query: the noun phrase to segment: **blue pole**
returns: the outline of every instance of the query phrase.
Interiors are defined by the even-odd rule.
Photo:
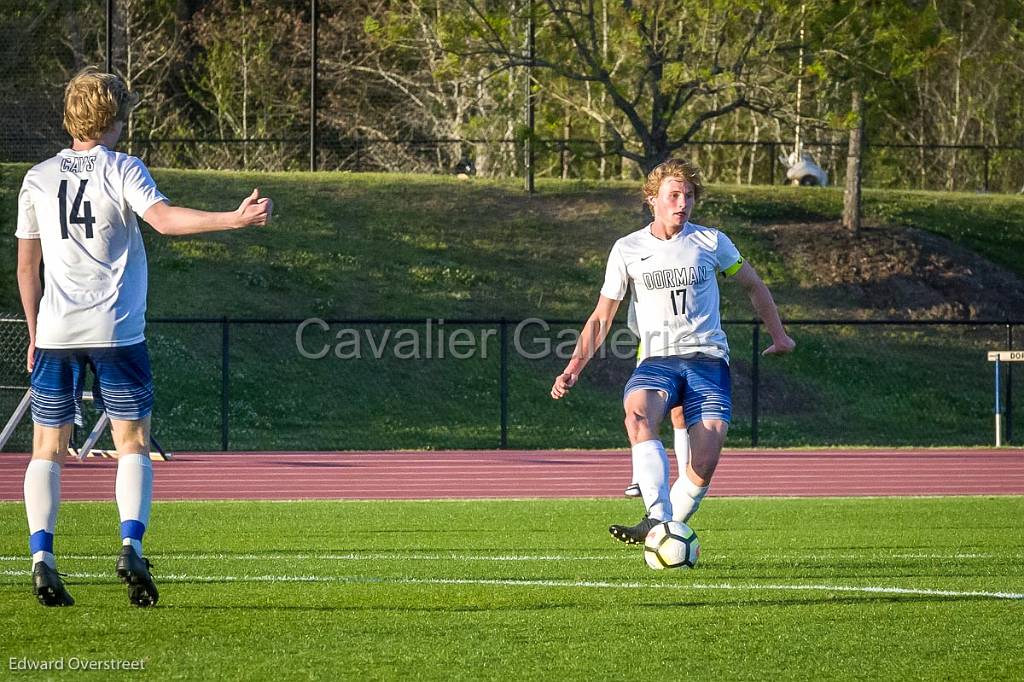
[[[1001,373],[1000,368],[1000,361],[998,356],[995,361],[995,414],[998,415],[1001,413],[1001,402],[1000,377]]]
[[[995,445],[997,448],[1002,446],[1002,434],[1000,393],[1001,395],[1000,385],[1001,366],[998,354],[995,361]]]

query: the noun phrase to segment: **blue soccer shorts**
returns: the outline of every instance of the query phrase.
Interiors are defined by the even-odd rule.
[[[728,423],[731,419],[731,376],[727,361],[707,356],[697,356],[692,358],[672,357],[649,357],[636,367],[624,390],[624,398],[636,390],[657,390],[667,394],[667,406],[671,408],[682,404],[686,424],[691,425],[703,420],[720,420]]]
[[[153,403],[153,381],[146,342],[129,346],[109,348],[37,349],[31,380],[31,409],[34,422],[44,426],[59,427],[73,422],[82,426],[81,399],[84,391],[87,368],[91,368],[95,380],[93,384],[94,404],[97,410],[105,411],[112,420],[140,420],[151,414]]]

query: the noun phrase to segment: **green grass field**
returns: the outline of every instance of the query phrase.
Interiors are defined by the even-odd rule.
[[[639,549],[614,543],[604,531],[608,523],[635,518],[638,506],[627,500],[520,501],[156,503],[147,546],[161,590],[161,603],[149,611],[131,608],[112,571],[117,545],[117,515],[112,503],[66,503],[61,510],[56,547],[77,606],[46,611],[30,595],[22,505],[0,503],[0,601],[5,616],[0,641],[4,667],[13,659],[143,659],[149,679],[716,679],[1017,679],[1024,666],[1024,561],[1024,497],[965,498],[709,499],[694,521],[704,552],[694,571],[654,572],[644,566]]]

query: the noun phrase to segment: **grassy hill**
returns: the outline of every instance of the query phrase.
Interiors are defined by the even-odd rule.
[[[517,182],[400,175],[316,174],[260,174],[155,170],[161,189],[176,203],[221,210],[232,208],[254,186],[275,199],[275,223],[264,229],[172,240],[145,229],[150,265],[150,319],[168,317],[482,319],[584,319],[596,301],[608,249],[616,238],[644,224],[635,183],[588,184],[544,181],[534,197],[523,194]],[[273,449],[494,447],[498,440],[498,339],[494,332],[485,337],[486,358],[413,360],[395,358],[393,342],[380,360],[306,359],[296,349],[296,325],[231,325],[229,415],[233,448]],[[800,350],[794,357],[760,361],[761,444],[984,443],[991,441],[991,371],[982,350],[1006,344],[1004,327],[908,327],[793,326]],[[771,287],[785,318],[881,318],[906,308],[912,317],[922,297],[909,304],[900,296],[907,272],[892,284],[842,280],[843,260],[828,281],[821,280],[821,262],[850,253],[836,233],[808,255],[818,230],[839,218],[841,191],[713,185],[693,219],[724,228]],[[935,234],[951,249],[945,262],[959,262],[969,250],[988,260],[962,277],[998,270],[1012,283],[1024,276],[1024,200],[1019,197],[868,190],[863,203],[875,250],[885,252],[887,239],[909,227]],[[618,403],[631,360],[594,361],[571,399],[553,404],[545,394],[564,361],[556,358],[528,359],[512,349],[509,394],[511,447],[621,446],[624,442]],[[155,323],[148,332],[158,379],[157,430],[176,449],[215,448],[219,443],[222,328],[218,325]],[[0,309],[20,311],[14,277],[16,193],[26,166],[3,165],[0,192],[7,257],[0,259]],[[737,415],[730,444],[750,439],[751,328],[730,325]],[[306,329],[306,346],[334,350],[339,340],[358,333],[365,356],[389,332],[394,342],[402,325],[338,325]],[[724,317],[745,321],[753,314],[741,291],[727,282],[723,287]],[[1014,288],[997,310],[1022,319]],[[799,255],[787,248],[789,234],[803,239]],[[546,339],[556,345],[565,325],[553,325]],[[932,285],[929,296],[958,297]],[[486,327],[472,326],[478,340]]]

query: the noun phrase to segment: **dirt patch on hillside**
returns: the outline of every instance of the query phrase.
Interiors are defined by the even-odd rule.
[[[853,303],[864,317],[882,316],[905,319],[998,319],[1024,316],[1024,279],[995,265],[973,252],[945,238],[913,228],[864,228],[853,238],[835,223],[801,223],[766,226],[777,254],[800,274],[802,287],[823,289]]]

